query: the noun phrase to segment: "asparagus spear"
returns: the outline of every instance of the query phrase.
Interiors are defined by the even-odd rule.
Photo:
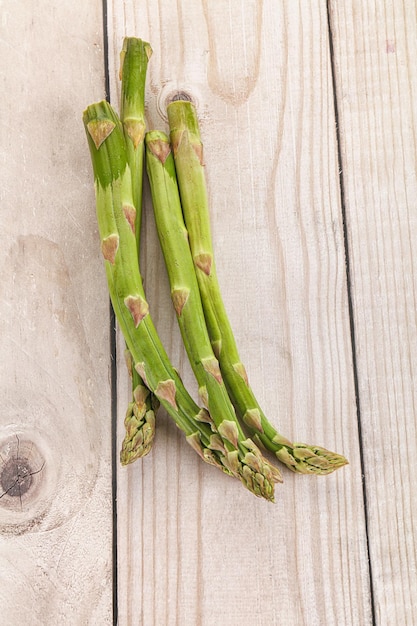
[[[206,326],[202,304],[183,218],[174,165],[168,138],[162,131],[151,131],[145,135],[146,155],[146,164],[151,191],[157,229],[170,283],[171,295],[188,357],[198,383],[200,397],[208,409],[217,431],[212,438],[212,446],[221,448],[225,464],[231,472],[240,478],[246,487],[258,495],[269,500],[273,499],[274,483],[282,480],[279,470],[273,466],[263,456],[254,442],[246,437],[236,417],[234,408],[230,400],[220,372],[219,364],[213,352]]]
[[[121,109],[120,113],[125,139],[127,161],[132,175],[132,185],[133,205],[136,210],[134,218],[134,227],[136,239],[137,255],[139,260],[142,202],[143,172],[145,126],[145,85],[148,62],[152,53],[150,44],[138,38],[125,37],[120,57],[120,66],[119,77],[121,81]],[[146,392],[146,387],[135,368],[130,354],[126,354],[126,359],[132,383],[132,400],[129,404],[126,412],[125,423],[126,434],[121,448],[120,461],[124,466],[147,454],[151,449],[155,433],[155,411],[158,405],[157,399],[150,392]]]
[[[137,370],[146,386],[157,398],[185,435],[187,441],[205,461],[223,470],[226,474],[233,475],[224,461],[224,451],[219,449],[212,449],[212,436],[211,419],[206,409],[200,409],[186,390],[178,374],[171,364],[151,319],[140,275],[133,224],[135,210],[132,197],[131,173],[127,163],[125,143],[121,123],[117,115],[106,101],[90,105],[84,112],[83,117],[94,173],[97,217],[109,291],[114,311]]]
[[[203,163],[203,149],[195,107],[191,102],[175,101],[168,105],[168,119],[183,212],[201,295],[209,333],[214,351],[219,361],[223,377],[238,414],[255,438],[276,455],[278,459],[294,472],[309,474],[327,474],[346,464],[347,460],[342,456],[318,446],[290,442],[287,438],[283,437],[268,420],[257,401],[248,381],[246,370],[239,356],[236,343],[221,295],[214,261],[209,219],[208,201]]]
[[[145,85],[148,62],[152,54],[152,49],[149,43],[137,38],[125,37],[123,44],[119,75],[121,82],[121,96],[120,117],[123,127],[126,144],[127,161],[132,174],[132,182],[133,204],[136,208],[135,229],[137,248],[139,253],[142,206],[143,170],[144,152],[145,120]]]

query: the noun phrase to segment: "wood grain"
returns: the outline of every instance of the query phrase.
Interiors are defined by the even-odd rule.
[[[0,133],[2,182],[0,196],[2,233],[0,303],[0,372],[2,407],[0,414],[0,599],[2,624],[111,624],[112,611],[110,407],[108,337],[108,302],[97,242],[91,169],[81,119],[83,108],[92,100],[103,96],[103,56],[100,2],[66,4],[26,1],[2,2],[0,47],[2,92]]]
[[[234,481],[201,462],[165,413],[160,410],[156,443],[149,457],[117,472],[118,625],[229,626],[414,625],[417,621],[416,499],[412,487],[413,451],[417,444],[415,372],[417,359],[416,264],[413,242],[417,235],[416,198],[417,5],[415,1],[251,0],[212,2],[205,0],[113,0],[106,5],[111,101],[118,107],[118,62],[124,35],[135,35],[150,41],[154,51],[149,67],[146,108],[148,127],[167,129],[166,104],[178,93],[188,94],[196,102],[203,136],[215,253],[225,301],[252,385],[271,420],[285,436],[338,450],[348,456],[351,465],[322,480],[285,473],[274,506],[255,498]],[[0,351],[0,599],[2,624],[112,624],[112,532],[108,299],[96,225],[91,167],[80,114],[86,105],[104,96],[104,52],[101,2],[0,1],[1,102],[0,107],[1,212]],[[197,391],[173,312],[146,184],[141,266],[154,320],[172,361],[195,396]],[[130,394],[121,338],[118,334],[118,448],[123,436],[123,417]]]
[[[416,393],[417,333],[416,304],[417,282],[414,243],[417,237],[416,192],[416,119],[417,73],[414,61],[416,54],[416,2],[363,2],[332,3],[332,26],[334,33],[343,173],[346,203],[361,412],[361,419],[374,599],[377,624],[416,624],[417,570],[415,521],[417,514],[417,500],[414,487],[413,451],[417,443],[416,420]]]
[[[298,478],[286,471],[274,506],[258,500],[231,480],[200,462],[164,413],[159,413],[157,441],[151,454],[141,462],[118,472],[119,624],[237,625],[308,624],[371,624],[371,608],[347,296],[344,248],[326,2],[283,2],[208,3],[185,0],[177,2],[114,1],[108,5],[109,59],[112,101],[118,105],[118,54],[125,34],[146,38],[155,50],[149,66],[147,97],[148,126],[166,129],[165,106],[174,93],[187,92],[197,104],[203,137],[216,258],[227,308],[254,388],[268,415],[283,433],[295,439],[319,443],[347,454],[351,466],[325,479]],[[190,388],[196,390],[180,341],[147,195],[141,265],[153,317],[170,356]],[[122,358],[119,363],[119,424],[123,417],[129,394]]]

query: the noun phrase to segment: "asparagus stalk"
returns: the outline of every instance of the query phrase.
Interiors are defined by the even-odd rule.
[[[246,437],[238,421],[221,375],[218,361],[213,352],[206,326],[202,304],[183,218],[173,159],[168,137],[161,131],[151,131],[145,135],[146,155],[146,164],[151,191],[157,229],[170,283],[171,295],[186,350],[199,387],[199,396],[206,406],[213,421],[217,432],[211,437],[211,447],[222,451],[222,460],[233,474],[240,479],[247,488],[259,496],[273,500],[274,484],[282,479],[279,470],[263,457],[259,449],[252,440]]]
[[[109,291],[114,311],[137,370],[146,386],[155,396],[185,435],[188,442],[204,461],[217,467],[229,475],[235,475],[229,467],[230,463],[222,447],[213,445],[212,420],[207,410],[198,406],[186,390],[178,374],[171,364],[151,319],[140,275],[133,224],[135,210],[132,199],[131,173],[127,163],[125,145],[121,123],[117,115],[106,101],[90,105],[84,112],[83,119],[90,151],[94,173],[97,217]]]
[[[214,351],[219,361],[222,374],[231,397],[239,416],[250,430],[255,439],[259,441],[292,471],[305,474],[327,474],[346,464],[347,460],[342,456],[318,446],[294,443],[283,437],[269,421],[262,410],[250,386],[245,368],[239,356],[235,339],[224,305],[219,286],[214,259],[210,227],[208,201],[203,162],[203,149],[195,107],[191,102],[175,101],[168,105],[168,116],[171,141],[175,162],[183,212],[202,300],[207,326]]]
[[[133,204],[136,210],[134,221],[134,226],[138,260],[139,258],[142,205],[143,171],[145,123],[145,85],[148,62],[152,53],[150,44],[138,38],[125,37],[120,57],[120,66],[119,77],[121,81],[121,108],[120,115],[125,139],[127,162],[131,171]],[[146,392],[146,387],[135,368],[130,354],[126,354],[126,360],[132,384],[132,400],[128,406],[124,422],[126,431],[120,454],[120,460],[123,466],[147,454],[151,449],[155,433],[155,413],[158,403],[151,392]]]
[[[121,82],[121,96],[120,117],[123,127],[126,144],[127,161],[132,174],[132,184],[133,204],[136,208],[135,229],[137,248],[139,253],[142,209],[142,199],[145,125],[145,85],[148,62],[152,54],[152,49],[149,43],[137,38],[125,37],[120,57],[121,61],[119,75]]]

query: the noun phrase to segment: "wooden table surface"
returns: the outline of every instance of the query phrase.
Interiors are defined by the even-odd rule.
[[[417,624],[416,487],[412,487],[416,448],[417,286],[415,243],[417,236],[416,127],[417,115],[417,5],[415,0],[176,0],[88,0],[0,0],[0,72],[1,244],[0,353],[0,622],[6,626],[92,625],[195,626],[411,626]],[[149,456],[125,469],[118,462],[125,409],[130,396],[120,333],[114,336],[97,229],[91,164],[81,119],[85,106],[107,96],[119,107],[119,53],[125,35],[141,37],[152,44],[146,95],[148,128],[167,129],[166,105],[177,92],[187,93],[197,105],[204,145],[215,253],[224,299],[253,388],[270,420],[290,439],[323,445],[346,455],[351,464],[327,477],[296,476],[284,468],[284,485],[277,485],[274,505],[256,498],[231,479],[200,461],[166,413],[159,411],[156,442]],[[146,188],[141,266],[153,317],[168,354],[194,395],[197,389],[180,339]]]

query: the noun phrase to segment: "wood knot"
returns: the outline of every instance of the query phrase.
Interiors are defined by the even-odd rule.
[[[0,470],[0,507],[12,510],[18,510],[23,508],[36,494],[42,479],[42,473],[45,463],[44,459],[34,442],[22,438],[16,434],[5,441],[3,441],[0,447],[0,457],[1,461]]]
[[[184,101],[193,102],[194,100],[191,95],[187,92],[182,90],[180,90],[176,93],[172,94],[170,100],[166,103],[177,101]]]
[[[12,458],[2,467],[0,478],[0,482],[3,494],[6,494],[11,497],[20,497],[31,488],[32,482],[33,471],[27,459],[23,460],[16,458]]]

